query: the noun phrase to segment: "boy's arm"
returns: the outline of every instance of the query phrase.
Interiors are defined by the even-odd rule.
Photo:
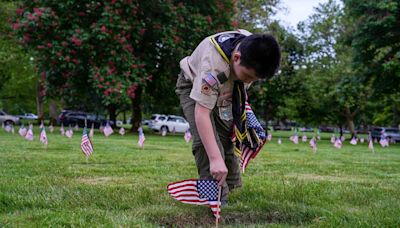
[[[228,171],[218,146],[216,140],[210,117],[211,110],[203,106],[196,102],[195,111],[195,120],[198,132],[204,146],[209,159],[210,167],[210,172],[213,177],[218,181],[221,187],[226,178]]]

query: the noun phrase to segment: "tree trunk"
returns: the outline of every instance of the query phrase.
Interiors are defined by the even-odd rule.
[[[40,124],[44,119],[44,106],[45,88],[43,84],[42,84],[40,80],[38,80],[36,86],[36,93],[37,91],[36,97],[36,101],[38,120],[38,124]]]
[[[110,104],[108,107],[109,116],[109,120],[112,121],[113,121],[115,127],[116,125],[116,109],[114,104]]]
[[[131,121],[132,125],[131,132],[137,132],[137,131],[141,124],[142,115],[141,112],[141,102],[142,88],[140,87],[134,92],[136,92],[135,95],[136,95],[134,99],[131,99],[132,103],[132,114]]]
[[[54,100],[50,100],[49,105],[49,110],[50,120],[49,124],[54,126],[55,124],[56,126],[57,115],[58,117],[57,109],[57,105],[55,101]]]
[[[355,137],[357,135],[355,131],[354,120],[354,113],[351,113],[350,108],[346,107],[345,110],[345,115],[346,123],[348,127],[351,134],[351,137]]]

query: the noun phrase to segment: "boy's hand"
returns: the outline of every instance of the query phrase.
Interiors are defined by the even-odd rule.
[[[228,170],[226,166],[224,161],[221,159],[214,161],[210,161],[210,173],[214,179],[215,179],[218,181],[218,185],[221,186],[222,186],[227,176],[228,172]]]
[[[210,114],[211,110],[196,103],[195,110],[195,120],[198,132],[206,151],[207,155],[209,159],[210,167],[210,173],[214,179],[215,179],[219,182],[219,186],[222,186],[226,178],[228,171],[216,141],[212,124],[210,118]]]

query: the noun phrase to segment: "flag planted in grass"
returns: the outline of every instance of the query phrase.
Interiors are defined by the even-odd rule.
[[[184,138],[187,143],[189,143],[192,138],[192,136],[190,130],[191,129],[188,129],[185,131]]]
[[[125,134],[125,130],[122,126],[119,131],[119,134],[123,136]]]
[[[144,147],[145,137],[142,127],[139,127],[138,131],[139,135],[138,142],[139,147],[142,148]]]
[[[169,184],[167,188],[170,195],[175,199],[183,203],[189,204],[210,206],[212,212],[216,218],[219,218],[220,210],[220,189],[216,180],[207,180],[189,179],[176,182]]]
[[[114,132],[112,128],[108,122],[107,123],[103,131],[104,135],[107,137],[109,136]]]
[[[68,138],[72,138],[73,136],[73,131],[70,125],[69,128],[65,133],[65,134]]]
[[[85,155],[86,157],[90,156],[93,152],[93,147],[91,142],[88,136],[87,132],[87,128],[85,126],[84,128],[81,143],[81,147],[82,151]]]
[[[61,126],[60,131],[61,135],[65,135],[65,131],[64,126],[62,123]]]
[[[48,144],[48,140],[45,129],[44,125],[43,125],[40,135],[39,139],[41,143],[42,143],[47,146]]]
[[[93,138],[94,134],[94,125],[93,122],[89,133],[89,137],[92,138]]]
[[[29,128],[25,136],[25,140],[26,139],[30,141],[33,141],[34,136],[33,135],[33,130],[32,132],[33,125],[31,124],[30,123]]]
[[[21,125],[18,132],[20,135],[20,136],[25,137],[25,136],[27,132],[27,129],[23,126],[25,125]]]
[[[54,126],[51,124],[49,127],[49,131],[51,134],[54,130]]]

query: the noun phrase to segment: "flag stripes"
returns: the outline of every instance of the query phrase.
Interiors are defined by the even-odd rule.
[[[218,198],[218,185],[216,180],[203,180],[190,179],[172,183],[167,186],[168,193],[174,198],[182,203],[198,205],[205,205],[210,207],[215,217],[219,217],[220,210]]]

